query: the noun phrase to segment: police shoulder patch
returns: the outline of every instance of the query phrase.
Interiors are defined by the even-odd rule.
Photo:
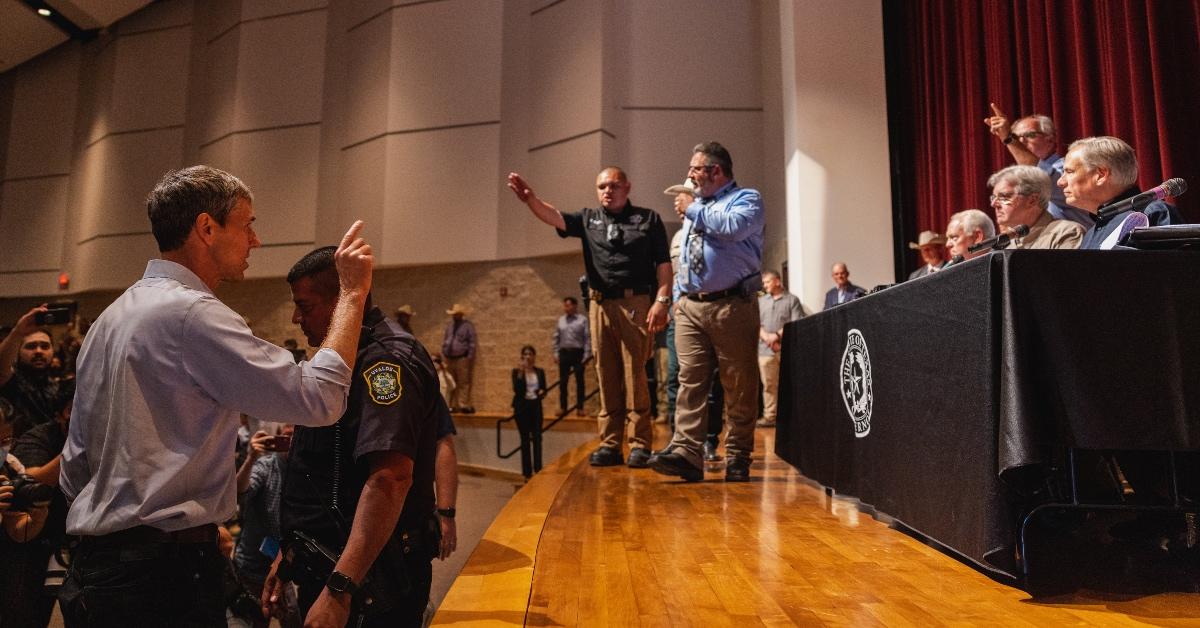
[[[373,401],[379,405],[391,405],[401,397],[403,390],[401,383],[401,367],[390,362],[379,361],[365,369],[362,374],[367,383],[369,393]]]

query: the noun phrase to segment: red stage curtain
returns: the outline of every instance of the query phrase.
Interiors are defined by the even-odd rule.
[[[1140,187],[1147,189],[1170,177],[1185,177],[1194,190],[1176,201],[1188,222],[1200,222],[1200,55],[1200,0],[884,0],[891,144],[896,231],[902,251],[897,257],[911,270],[918,263],[904,245],[925,228],[943,232],[950,213],[976,207],[990,213],[986,180],[990,173],[1014,162],[1006,149],[988,131],[982,120],[990,114],[989,102],[994,102],[1013,120],[1036,112],[1051,116],[1056,122],[1061,155],[1072,140],[1093,135],[1114,135],[1130,143],[1138,154]]]

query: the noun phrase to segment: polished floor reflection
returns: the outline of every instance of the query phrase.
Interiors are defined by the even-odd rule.
[[[709,472],[705,482],[689,485],[645,470],[588,467],[581,448],[522,490],[484,537],[508,549],[481,545],[480,561],[494,566],[489,586],[487,567],[467,565],[468,580],[456,582],[433,623],[443,625],[640,626],[1061,626],[1179,626],[1200,624],[1200,594],[1181,593],[1135,596],[1080,593],[1067,597],[1035,600],[1023,591],[997,582],[860,511],[852,502],[831,498],[773,454],[772,430],[760,430],[752,483],[724,484],[720,467]],[[532,566],[523,563],[521,556],[532,556]]]

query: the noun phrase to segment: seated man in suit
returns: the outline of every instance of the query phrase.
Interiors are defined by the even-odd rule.
[[[849,282],[849,271],[845,263],[839,262],[832,266],[832,276],[836,286],[828,291],[825,298],[824,311],[836,306],[858,298],[866,294],[864,289]]]
[[[970,253],[969,247],[995,236],[995,228],[990,218],[984,213],[977,209],[968,209],[952,215],[946,229],[949,252],[952,257],[967,260],[986,254],[987,250]]]
[[[1115,137],[1101,136],[1080,139],[1072,143],[1064,160],[1064,173],[1057,183],[1061,187],[1068,202],[1096,216],[1096,223],[1083,237],[1080,249],[1109,249],[1121,243],[1128,231],[1120,228],[1125,222],[1135,218],[1131,209],[1103,219],[1098,217],[1099,211],[1106,206],[1129,198],[1141,192],[1136,185],[1138,171],[1135,153],[1130,145]],[[1161,200],[1155,200],[1141,210],[1151,226],[1175,224],[1182,222],[1174,207]]]
[[[992,188],[991,205],[995,212],[997,225],[1002,230],[1024,225],[1029,228],[1029,234],[1011,240],[1008,249],[1077,249],[1086,229],[1079,223],[1063,219],[1055,219],[1049,211],[1051,183],[1049,176],[1039,168],[1032,166],[1016,165],[1004,168],[993,174],[988,180],[988,185]]]
[[[918,242],[909,242],[909,248],[919,251],[923,264],[920,268],[909,275],[908,279],[911,280],[929,275],[941,269],[947,262],[946,249],[946,240],[942,235],[932,231],[924,231],[919,235]]]

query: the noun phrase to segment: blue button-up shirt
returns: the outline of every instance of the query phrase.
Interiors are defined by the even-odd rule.
[[[760,273],[765,217],[760,194],[754,189],[738,187],[732,180],[711,198],[697,199],[686,209],[682,229],[686,235],[682,244],[674,292],[677,299],[681,293],[712,292],[726,290],[738,285],[743,278]],[[700,238],[703,244],[704,270],[698,274],[692,271],[690,258],[693,238]]]

